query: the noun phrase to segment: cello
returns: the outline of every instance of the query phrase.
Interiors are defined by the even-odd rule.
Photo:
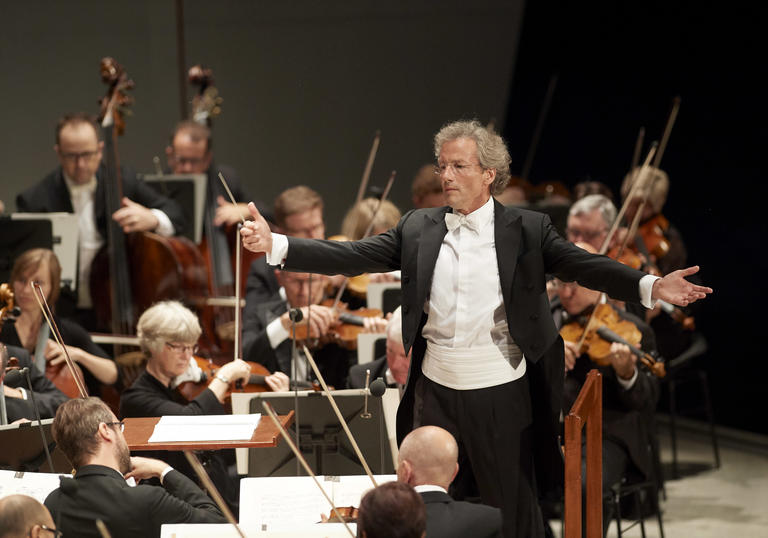
[[[187,239],[180,237],[167,238],[151,232],[124,233],[119,224],[109,217],[107,244],[94,259],[90,283],[92,296],[104,299],[93,304],[99,320],[106,324],[113,334],[132,335],[139,312],[158,300],[177,299],[188,303],[206,293],[203,262],[194,244]],[[102,81],[109,87],[101,101],[99,120],[105,147],[106,172],[104,182],[106,212],[110,216],[122,206],[123,186],[116,139],[123,134],[125,127],[124,115],[133,99],[126,93],[135,86],[121,65],[107,56],[101,60],[100,69]]]

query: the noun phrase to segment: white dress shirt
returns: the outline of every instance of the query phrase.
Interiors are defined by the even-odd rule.
[[[90,292],[90,276],[92,262],[100,248],[104,245],[105,240],[98,231],[94,209],[94,196],[97,186],[97,180],[95,174],[87,183],[81,184],[76,183],[63,173],[66,186],[69,192],[73,210],[78,218],[79,237],[78,282],[78,308],[91,308],[93,304]],[[159,222],[154,232],[165,237],[174,236],[175,228],[166,214],[158,209],[150,209]]]

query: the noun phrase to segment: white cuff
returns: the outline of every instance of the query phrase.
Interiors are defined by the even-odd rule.
[[[276,349],[280,344],[290,337],[290,332],[284,328],[284,327],[279,316],[268,324],[266,331],[272,349]]]
[[[167,237],[172,237],[175,233],[175,228],[172,223],[169,217],[161,210],[153,208],[149,210],[154,214],[158,221],[158,224],[155,229],[154,232],[162,236]]]
[[[635,367],[633,376],[629,380],[625,380],[621,378],[617,373],[616,377],[617,381],[624,390],[628,390],[632,388],[636,381],[638,376],[638,369],[639,368]]]
[[[641,304],[648,309],[655,307],[656,301],[652,299],[652,295],[653,285],[660,277],[648,274],[639,279],[639,295]]]
[[[160,480],[161,486],[163,483],[166,475],[173,470],[173,466],[168,465],[162,472],[160,476]]]
[[[280,265],[282,267],[288,251],[288,240],[286,236],[278,233],[272,233],[272,251],[266,254],[266,260],[269,265]]]
[[[27,391],[23,388],[22,387],[18,387],[18,389],[21,393],[23,401],[28,399],[28,395]]]

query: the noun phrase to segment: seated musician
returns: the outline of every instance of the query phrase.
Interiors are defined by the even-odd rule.
[[[411,352],[405,353],[402,336],[402,322],[401,307],[397,307],[387,321],[386,332],[386,355],[378,358],[368,363],[357,364],[350,369],[347,384],[349,388],[357,389],[365,388],[366,370],[370,370],[370,381],[382,377],[388,387],[400,389],[401,394],[405,385],[410,365]]]
[[[27,495],[15,494],[0,498],[0,538],[46,538],[52,534],[56,537],[57,529],[47,508],[34,498]]]
[[[21,308],[21,315],[13,322],[6,322],[3,326],[0,339],[7,344],[23,347],[31,354],[38,369],[45,372],[47,363],[54,367],[65,361],[64,353],[61,349],[44,318],[30,283],[35,282],[39,284],[49,305],[54,309],[59,295],[61,272],[59,261],[53,251],[46,249],[32,249],[23,253],[15,260],[11,276],[16,305]],[[71,359],[82,367],[85,383],[89,394],[99,395],[101,384],[112,385],[118,381],[118,369],[116,364],[91,338],[88,332],[75,322],[65,318],[56,317],[55,321]]]
[[[74,213],[78,216],[79,236],[79,263],[77,308],[79,318],[88,329],[94,328],[96,321],[93,317],[93,299],[90,293],[90,282],[91,264],[98,251],[107,241],[107,220],[105,200],[105,180],[106,168],[102,163],[104,142],[100,140],[101,128],[90,115],[77,113],[62,117],[56,127],[56,142],[54,147],[60,166],[35,185],[19,194],[16,201],[19,212],[63,212]],[[111,216],[122,228],[124,232],[152,231],[164,236],[170,236],[182,232],[185,224],[181,210],[175,202],[159,194],[135,177],[135,173],[122,168],[123,192],[122,207]]]
[[[609,198],[601,194],[590,194],[579,199],[570,207],[567,219],[566,235],[568,240],[572,242],[578,241],[589,244],[596,252],[600,250],[617,215],[617,210]],[[610,246],[616,244],[614,240]]]
[[[642,182],[627,206],[625,218],[628,224],[632,222],[643,198],[647,196],[647,201],[644,207],[639,223],[642,226],[658,216],[662,216],[662,209],[666,201],[669,189],[669,177],[664,171],[650,166],[650,173],[641,176],[636,169],[626,175],[621,187],[621,194],[623,201],[628,197],[630,189],[637,180]],[[681,234],[672,224],[667,229],[662,231],[661,235],[666,239],[669,245],[669,251],[660,257],[649,251],[639,233],[635,240],[642,253],[647,255],[652,263],[656,265],[662,275],[687,267],[687,252]]]
[[[346,379],[350,366],[356,363],[356,350],[346,348],[332,337],[340,314],[330,306],[320,305],[324,298],[328,277],[309,273],[294,273],[271,269],[279,287],[278,292],[272,296],[271,300],[255,303],[248,298],[244,309],[243,334],[243,359],[261,363],[271,371],[284,372],[293,378],[291,333],[292,327],[289,313],[292,308],[300,308],[303,318],[303,324],[310,323],[310,339],[319,339],[321,346],[312,353],[326,382],[337,389],[346,386]],[[315,380],[312,370],[305,360],[298,360],[295,381]],[[363,330],[371,332],[382,332],[387,321],[380,317],[365,317]]]
[[[67,396],[57,389],[34,364],[28,352],[22,348],[11,346],[5,346],[0,340],[0,378],[3,382],[3,393],[0,397],[5,398],[6,409],[9,423],[26,420],[35,420],[37,416],[35,410],[35,403],[41,418],[53,418],[59,405],[67,400]],[[31,383],[28,383],[26,375],[12,370],[6,373],[6,367],[10,358],[17,358],[19,368],[27,368]]]
[[[412,487],[401,482],[386,482],[367,492],[361,499],[357,520],[358,535],[362,538],[424,538],[426,534],[426,520],[424,503]]]
[[[445,429],[435,426],[423,426],[413,430],[403,439],[398,456],[397,476],[399,481],[413,487],[422,498],[426,507],[426,538],[500,537],[502,524],[501,511],[497,508],[486,505],[454,500],[447,492],[458,472],[458,446],[453,436]]]
[[[48,495],[44,503],[65,536],[102,536],[96,525],[97,518],[104,523],[110,536],[117,538],[160,536],[161,525],[173,523],[226,523],[225,518],[210,498],[188,478],[163,461],[141,457],[131,457],[123,432],[124,426],[101,400],[92,397],[85,399],[72,399],[60,407],[53,422],[52,431],[57,446],[74,466],[75,478],[61,478],[61,486]],[[137,481],[151,478],[159,481],[160,486],[142,484],[131,488],[126,481],[129,477]]]
[[[610,366],[599,367],[584,353],[579,352],[576,343],[565,341],[565,365],[566,373],[562,413],[568,413],[576,399],[590,369],[598,368],[603,375],[603,491],[620,482],[623,477],[645,480],[654,478],[654,464],[649,451],[649,443],[655,443],[652,423],[659,393],[658,379],[637,364],[637,358],[625,344],[611,344]],[[558,329],[570,322],[589,315],[600,297],[600,292],[591,290],[574,283],[560,283],[558,287],[559,301],[553,301],[553,318]],[[655,352],[655,337],[650,327],[637,317],[623,311],[618,311],[620,317],[634,323],[642,333],[640,348],[647,352]],[[603,521],[606,529],[611,517],[611,506],[608,502],[604,507]],[[582,243],[576,244],[588,251],[594,251],[589,245]]]
[[[166,415],[218,415],[227,413],[224,403],[232,383],[240,380],[247,381],[250,375],[250,366],[242,360],[235,360],[221,366],[196,398],[188,401],[175,389],[175,379],[189,371],[201,332],[198,318],[187,308],[175,301],[158,302],[143,313],[138,321],[137,332],[142,350],[149,356],[146,369],[120,397],[120,414],[123,418],[132,417],[154,417]],[[236,507],[239,494],[239,481],[234,465],[234,449],[208,453],[207,462],[212,479],[230,505]],[[187,476],[195,477],[182,453],[165,453],[169,462]],[[287,377],[279,373],[267,377],[266,382],[274,389],[287,386]]]

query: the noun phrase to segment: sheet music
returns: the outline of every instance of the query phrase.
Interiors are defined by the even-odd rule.
[[[261,418],[261,414],[250,414],[246,415],[210,415],[188,416],[164,416],[158,421],[148,442],[177,442],[250,440]]]
[[[294,529],[299,525],[311,525],[319,522],[322,514],[328,515],[331,511],[331,507],[311,477],[258,477],[242,479],[240,483],[241,490],[241,504],[240,523],[249,527],[270,530]],[[318,477],[320,484],[333,501],[336,506],[358,506],[363,494],[373,487],[368,475],[354,475],[337,477]],[[396,475],[374,475],[377,484],[396,480]]]
[[[42,503],[51,492],[59,487],[61,476],[71,477],[71,475],[62,475],[51,473],[42,473],[22,472],[0,470],[0,498],[15,494],[21,494],[30,496]]]

